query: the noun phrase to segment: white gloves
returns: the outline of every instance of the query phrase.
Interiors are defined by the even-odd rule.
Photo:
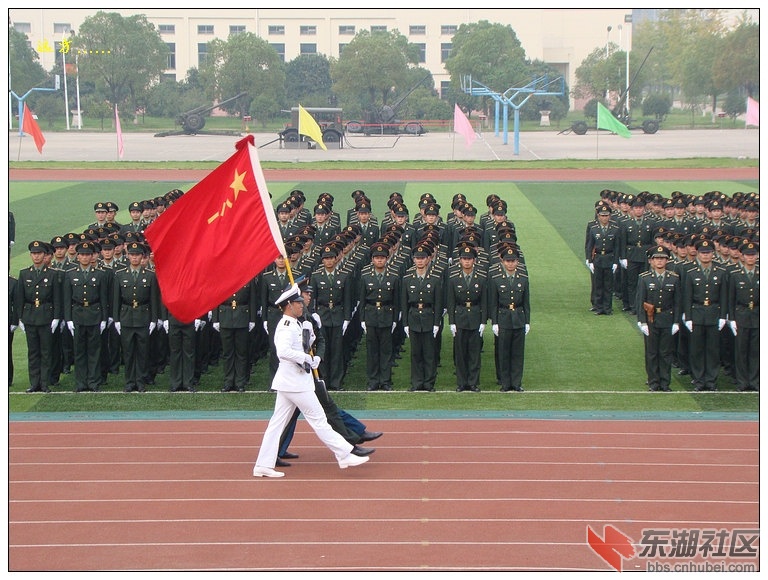
[[[687,329],[691,332],[693,331],[693,325],[692,321],[688,320],[689,321],[685,321],[685,325]]]
[[[51,333],[54,333],[59,325],[60,321],[59,319],[53,319],[51,323]]]
[[[649,328],[647,323],[638,322],[637,324],[639,329],[645,336],[649,336]]]
[[[255,322],[249,322],[248,327],[248,331],[250,332],[255,328],[256,324]]]
[[[619,263],[623,269],[627,269],[628,265],[627,259],[621,259],[620,258]]]
[[[313,370],[318,368],[322,359],[318,356],[311,356],[310,366]]]
[[[612,273],[615,273],[617,269],[618,266],[615,262],[612,266]]]
[[[479,332],[480,336],[483,336],[485,328],[485,324],[481,324],[479,327]]]
[[[738,335],[737,334],[737,324],[735,320],[730,320],[729,323],[730,328],[734,336]]]
[[[527,335],[529,333],[530,329],[530,324],[526,324],[525,327],[525,335]]]
[[[498,324],[493,324],[492,327],[492,329],[494,336],[498,337],[499,335],[499,328]]]
[[[342,334],[345,334],[349,325],[349,321],[348,320],[344,320],[342,326]]]
[[[366,323],[363,321],[362,320],[360,324],[364,334],[368,334],[367,333]]]
[[[166,333],[169,333],[169,320],[165,320],[164,322],[163,320],[163,328]]]
[[[674,335],[679,331],[679,323],[673,323],[672,327],[671,328],[671,334]]]
[[[154,321],[149,323],[149,333],[151,334],[155,330],[157,326],[155,322]]]
[[[75,327],[73,321],[67,321],[66,324],[67,327],[72,336],[74,336]]]
[[[23,322],[21,321],[20,320],[18,327],[19,328],[20,328],[22,332],[25,332],[25,326]]]
[[[311,317],[316,323],[318,327],[318,328],[322,328],[322,324],[320,315],[319,314],[315,312],[316,313],[312,313]]]
[[[452,337],[455,337],[456,335],[457,329],[455,324],[451,324],[450,326],[450,330]]]
[[[393,321],[391,329],[391,333],[393,333],[396,327],[397,323]]]
[[[407,337],[409,337],[409,327],[405,326],[403,329],[406,336]]]
[[[12,324],[8,326],[11,333],[12,333],[19,327],[17,326]]]
[[[220,322],[213,322],[212,325],[213,329],[217,332],[220,332]]]
[[[587,266],[591,273],[594,274],[595,270],[594,265],[592,262],[587,261]]]
[[[121,333],[121,324],[119,321],[115,321],[114,323],[114,327],[115,329],[119,336]]]
[[[100,324],[100,333],[103,333],[107,326],[107,321],[102,321]]]
[[[437,335],[439,330],[439,326],[433,326],[433,336],[435,339]]]
[[[263,327],[264,331],[268,333],[268,322],[266,321],[263,322]]]
[[[725,327],[726,321],[727,323],[726,319],[719,319],[718,322],[718,330],[721,330]]]
[[[199,331],[202,327],[203,322],[199,319],[195,319],[194,322],[194,327],[195,331]]]

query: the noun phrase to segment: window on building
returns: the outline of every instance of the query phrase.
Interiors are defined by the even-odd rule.
[[[15,30],[21,33],[30,34],[31,32],[31,23],[27,22],[14,22],[13,26]]]
[[[353,25],[340,25],[339,28],[339,35],[355,35],[355,26]]]
[[[176,74],[174,73],[163,73],[161,76],[160,81],[163,82],[168,82],[175,83],[176,81]]]
[[[300,35],[316,35],[317,33],[317,27],[314,25],[303,25],[301,26],[300,27]]]
[[[275,50],[278,54],[283,62],[285,62],[285,44],[283,43],[270,43],[270,46],[275,49]]]
[[[207,61],[209,55],[208,50],[208,43],[198,43],[198,67],[203,66]]]
[[[441,43],[441,62],[445,62],[451,55],[452,47],[452,43]]]
[[[451,85],[450,81],[441,81],[440,86],[440,98],[444,100],[451,100]]]
[[[283,25],[269,25],[268,28],[268,34],[271,35],[284,35],[285,33],[285,26]]]
[[[426,35],[426,26],[424,25],[410,25],[409,28],[409,34],[412,35]]]
[[[234,35],[244,33],[246,32],[246,26],[244,25],[230,25],[229,28],[229,33],[230,35]]]
[[[418,60],[419,63],[425,63],[426,61],[426,43],[413,43],[418,49],[419,53]]]
[[[53,23],[54,34],[69,34],[72,29],[71,23]]]
[[[172,70],[176,70],[176,60],[175,47],[175,43],[165,43],[169,51],[167,57],[167,64],[166,69]]]
[[[314,43],[300,43],[300,55],[313,55],[317,54],[317,45]]]
[[[373,25],[370,27],[371,33],[386,33],[387,31],[387,26],[385,25]]]
[[[349,43],[340,43],[338,46],[338,52],[339,56],[341,55],[344,49],[348,44]]]
[[[175,25],[171,24],[158,24],[158,29],[161,34],[174,34],[175,32]]]
[[[458,26],[454,25],[441,25],[441,35],[445,35],[452,36],[456,34]]]
[[[198,25],[197,28],[197,33],[200,35],[213,35],[214,33],[214,26],[212,25]]]

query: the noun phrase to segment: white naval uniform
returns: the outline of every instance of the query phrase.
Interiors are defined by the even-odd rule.
[[[279,364],[271,388],[277,392],[275,408],[264,435],[256,463],[258,467],[275,468],[281,434],[297,407],[320,439],[334,454],[338,462],[348,456],[354,447],[329,426],[324,410],[316,397],[313,375],[303,368],[308,355],[303,350],[301,321],[284,314],[275,330],[274,341]],[[314,343],[314,333],[311,338]]]

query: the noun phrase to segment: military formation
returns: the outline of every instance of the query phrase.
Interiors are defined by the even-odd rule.
[[[28,244],[32,263],[9,283],[11,331],[22,328],[28,343],[29,392],[47,392],[58,385],[62,374],[74,374],[76,392],[100,390],[111,374],[121,376],[125,392],[144,392],[161,372],[169,371],[170,391],[195,391],[204,372],[220,363],[223,373],[222,392],[248,390],[254,363],[265,359],[271,380],[279,366],[272,337],[282,314],[276,301],[294,279],[304,279],[313,294],[307,312],[322,334],[324,351],[318,370],[329,391],[342,391],[349,366],[362,342],[367,390],[435,391],[443,334],[446,324],[454,340],[453,361],[457,391],[479,392],[486,324],[492,324],[497,386],[501,391],[522,391],[525,337],[530,329],[530,302],[527,272],[514,223],[507,217],[508,204],[497,195],[489,195],[482,213],[461,194],[454,195],[447,215],[433,195],[424,192],[413,215],[397,191],[388,196],[386,214],[380,217],[373,214],[371,201],[362,189],[351,192],[353,207],[343,216],[334,210],[334,195],[322,192],[308,208],[303,191],[293,190],[274,210],[287,253],[208,313],[189,323],[181,323],[165,308],[154,270],[153,255],[144,236],[145,229],[184,193],[175,189],[160,197],[129,204],[130,223],[116,223],[117,203],[97,202],[94,206],[95,221],[82,233],[68,233],[48,241],[36,240]],[[410,385],[393,385],[392,370],[402,358],[407,343],[410,347]]]
[[[28,346],[29,392],[46,392],[59,385],[60,375],[74,373],[75,391],[98,391],[112,374],[121,377],[124,390],[143,392],[167,369],[171,391],[194,391],[211,366],[222,365],[221,392],[249,390],[254,363],[264,359],[271,380],[279,366],[272,337],[282,314],[276,302],[295,279],[303,279],[312,292],[307,312],[323,338],[324,350],[318,371],[329,391],[344,390],[349,367],[362,343],[359,359],[364,361],[367,391],[434,391],[439,369],[450,369],[457,392],[523,391],[525,344],[531,325],[530,288],[525,260],[507,202],[494,194],[488,195],[481,212],[461,194],[454,195],[448,210],[430,193],[422,194],[412,212],[397,191],[388,196],[385,215],[375,216],[370,198],[361,189],[351,192],[353,205],[343,216],[334,210],[334,196],[324,191],[309,205],[303,191],[293,190],[274,208],[286,253],[215,308],[188,324],[175,319],[163,303],[144,230],[184,193],[175,189],[160,197],[129,204],[130,223],[116,223],[117,204],[103,201],[94,205],[95,220],[82,234],[70,233],[29,243],[31,265],[9,279],[10,326],[24,330]],[[613,304],[635,317],[644,339],[649,390],[669,391],[671,366],[690,378],[695,390],[715,390],[721,371],[732,378],[738,390],[759,390],[759,195],[752,193],[690,195],[674,191],[668,199],[645,191],[635,195],[603,189],[585,233],[585,260],[591,276],[591,308],[596,315],[613,315]],[[409,364],[410,385],[393,385],[393,366]],[[453,344],[452,361],[441,361],[443,333],[450,332]],[[481,366],[493,364],[496,385],[480,384]],[[402,360],[407,344],[410,360]]]
[[[716,190],[697,196],[675,191],[669,197],[643,192],[633,195],[604,189],[595,205],[595,218],[587,224],[585,242],[586,263],[591,275],[591,309],[595,315],[612,315],[614,300],[621,303],[623,311],[635,317],[643,337],[648,390],[670,392],[671,370],[675,366],[680,377],[689,377],[694,391],[716,391],[721,373],[730,378],[738,391],[759,391],[759,194],[738,192],[730,196]]]

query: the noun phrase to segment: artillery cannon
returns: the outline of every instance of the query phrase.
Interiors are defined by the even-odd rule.
[[[417,83],[391,105],[385,105],[377,111],[368,110],[364,114],[364,121],[351,121],[347,123],[346,128],[349,133],[382,134],[396,134],[403,133],[420,135],[427,131],[419,121],[410,121],[403,124],[395,118],[397,111],[407,97],[425,81],[431,77],[431,73]]]
[[[180,114],[176,119],[176,123],[182,127],[181,130],[161,132],[154,135],[157,137],[186,134],[186,135],[203,134],[230,135],[239,135],[239,132],[222,130],[208,131],[203,131],[205,124],[205,114],[213,110],[247,95],[246,91],[235,96],[211,105],[207,105],[201,106]]]

